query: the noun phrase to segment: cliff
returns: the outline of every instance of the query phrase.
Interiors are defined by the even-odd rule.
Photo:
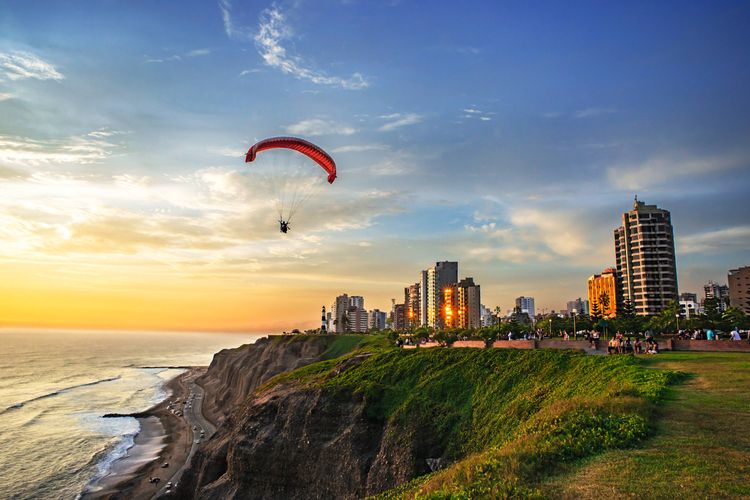
[[[293,370],[338,354],[337,346],[342,343],[353,347],[363,341],[364,337],[351,335],[337,338],[332,336],[273,336],[260,339],[255,343],[232,349],[226,349],[216,353],[205,375],[198,379],[198,383],[206,389],[204,405],[204,414],[218,426],[222,423],[228,414],[238,408],[256,388],[277,374]]]
[[[218,396],[214,399],[225,419],[215,435],[197,452],[176,493],[179,497],[214,499],[241,498],[358,498],[379,493],[394,497],[411,497],[417,494],[465,494],[471,496],[533,495],[535,482],[555,463],[585,456],[607,448],[626,446],[647,435],[651,407],[674,376],[667,372],[644,369],[632,358],[591,356],[568,351],[516,351],[493,349],[437,349],[404,351],[372,344],[351,354],[332,359],[330,337],[309,337],[280,344],[267,341],[253,349],[246,347],[218,354],[205,377],[205,386]],[[286,364],[306,366],[261,382]],[[251,360],[260,360],[261,366],[246,364]]]

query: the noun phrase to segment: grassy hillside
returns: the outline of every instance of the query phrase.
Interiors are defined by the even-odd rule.
[[[678,370],[688,373],[690,378],[670,391],[661,410],[654,437],[633,450],[614,450],[580,461],[570,472],[549,478],[542,486],[543,495],[554,498],[574,498],[633,497],[672,498],[679,495],[685,498],[750,498],[750,380],[750,356],[739,353],[668,353],[644,360],[645,365],[654,368]]]
[[[437,497],[535,496],[540,494],[539,485],[546,476],[563,468],[568,463],[604,450],[627,447],[644,438],[651,430],[650,422],[656,402],[665,395],[668,385],[678,376],[673,371],[648,369],[632,357],[587,356],[573,351],[522,351],[495,349],[436,349],[406,350],[390,349],[377,342],[348,356],[371,352],[370,356],[359,363],[334,359],[315,364],[276,378],[268,384],[291,380],[320,387],[345,398],[357,395],[365,400],[367,418],[381,422],[392,437],[417,445],[413,452],[415,461],[425,462],[427,458],[441,459],[444,468],[381,496],[389,498],[422,496]]]

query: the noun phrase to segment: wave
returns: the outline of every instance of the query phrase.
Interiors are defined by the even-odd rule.
[[[49,393],[34,397],[27,400],[16,403],[8,407],[4,410],[0,411],[0,415],[7,412],[19,409],[30,403],[49,398],[74,390],[79,388],[92,386],[103,383],[115,381],[120,379],[122,375],[117,375],[117,376],[94,381],[80,384],[56,390]]]
[[[95,472],[83,489],[76,498],[80,498],[87,493],[94,493],[102,488],[97,484],[109,475],[114,463],[126,456],[128,452],[135,444],[135,438],[140,431],[140,427],[136,432],[127,433],[122,435],[112,443],[99,452],[95,453],[91,458],[89,464],[95,464]]]

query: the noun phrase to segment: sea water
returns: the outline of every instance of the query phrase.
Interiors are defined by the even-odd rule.
[[[166,381],[181,373],[182,369],[165,367],[208,365],[217,350],[253,342],[262,335],[210,333],[5,330],[0,330],[0,498],[76,498],[88,484],[107,475],[113,463],[126,454],[139,430],[139,424],[135,418],[101,418],[105,413],[129,413],[143,411],[167,397],[164,386]]]

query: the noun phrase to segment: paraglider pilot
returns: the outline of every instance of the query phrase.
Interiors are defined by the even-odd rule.
[[[281,219],[279,220],[280,226],[280,231],[283,233],[287,233],[289,229],[289,225],[288,222]]]

